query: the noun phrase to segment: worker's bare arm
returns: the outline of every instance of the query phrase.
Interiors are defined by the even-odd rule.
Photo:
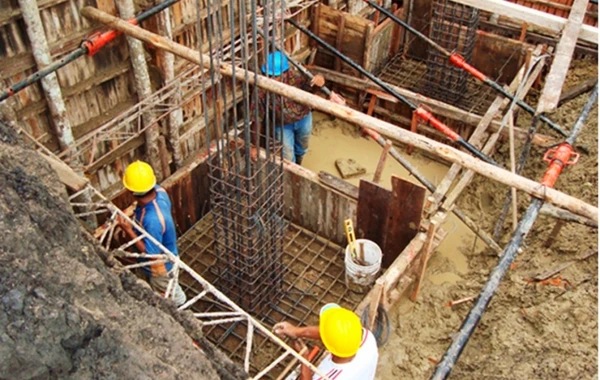
[[[287,336],[293,338],[302,338],[318,340],[320,339],[319,328],[318,326],[311,326],[301,327],[295,326],[287,322],[281,322],[274,325],[273,331],[278,335],[283,336]]]
[[[130,223],[122,217],[118,216],[117,218],[117,222],[118,224],[121,228],[128,236],[132,240],[137,238],[138,237]],[[143,239],[139,239],[141,240],[136,241],[135,245],[139,252],[146,252],[146,248]]]

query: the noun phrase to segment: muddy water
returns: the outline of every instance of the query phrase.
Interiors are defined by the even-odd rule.
[[[342,158],[352,158],[360,165],[366,168],[366,174],[347,181],[358,186],[360,179],[372,180],[373,175],[382,151],[381,147],[375,142],[362,136],[357,128],[341,120],[332,119],[327,115],[315,112],[313,116],[313,134],[311,138],[309,151],[303,162],[303,166],[317,173],[322,170],[339,177],[341,177],[335,165],[336,160]],[[455,283],[468,271],[468,263],[466,257],[461,251],[466,247],[480,247],[480,241],[475,239],[475,235],[451,213],[443,227],[449,234],[439,247],[436,253],[444,260],[444,265],[437,267],[433,273],[429,273],[429,280],[436,284]],[[438,184],[443,178],[449,167],[414,154],[410,156],[406,155],[413,165],[434,184]],[[417,180],[413,177],[396,161],[392,157],[388,157],[382,176],[381,185],[387,188],[391,187],[391,176],[394,175],[418,184]]]

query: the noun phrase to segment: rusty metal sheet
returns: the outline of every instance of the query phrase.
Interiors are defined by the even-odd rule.
[[[383,267],[387,267],[392,264],[396,258],[417,234],[420,225],[423,207],[426,195],[426,191],[424,187],[419,186],[395,176],[392,176],[391,180],[392,184],[392,190],[390,199],[386,209],[387,213],[383,239],[383,243],[381,247],[384,254],[382,264]]]
[[[368,239],[376,243],[383,248],[389,204],[393,194],[388,190],[370,181],[361,180],[359,186],[359,194],[357,212],[357,221],[355,231],[358,238]]]

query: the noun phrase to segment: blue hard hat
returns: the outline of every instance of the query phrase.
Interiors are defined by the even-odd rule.
[[[278,51],[269,54],[267,58],[267,63],[262,66],[262,70],[263,74],[268,74],[272,76],[279,76],[285,72],[289,69],[289,64],[286,55]]]

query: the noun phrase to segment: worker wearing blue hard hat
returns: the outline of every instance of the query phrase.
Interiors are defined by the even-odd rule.
[[[286,98],[276,96],[275,101],[267,101],[267,93],[259,88],[258,93],[258,120],[253,120],[252,133],[252,141],[256,141],[256,134],[261,133],[262,125],[268,111],[274,112],[274,117],[275,135],[283,144],[283,158],[300,165],[307,151],[312,128],[312,111],[309,107]],[[284,83],[306,91],[312,91],[312,87],[321,87],[326,83],[322,75],[315,75],[310,81],[291,65],[285,53],[278,51],[269,54],[265,63],[261,68],[262,73]],[[332,92],[330,99],[336,103],[345,104],[344,100],[338,95]],[[251,155],[256,156],[256,147],[251,149]],[[254,97],[250,109],[256,107]]]

